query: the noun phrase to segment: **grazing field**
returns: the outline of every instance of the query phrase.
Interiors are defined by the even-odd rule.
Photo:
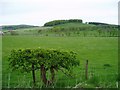
[[[41,36],[25,35],[21,36],[21,35],[14,36],[10,35],[6,35],[2,37],[2,66],[3,71],[2,80],[2,86],[5,88],[29,88],[33,87],[32,85],[32,81],[31,77],[32,77],[31,73],[22,73],[19,71],[11,71],[10,67],[9,69],[9,65],[8,56],[9,56],[12,49],[27,48],[36,48],[40,47],[45,48],[53,48],[58,49],[71,50],[76,52],[77,54],[77,58],[80,62],[80,66],[77,67],[73,69],[73,76],[75,77],[71,77],[64,75],[60,70],[57,74],[56,72],[56,78],[54,87],[58,87],[71,88],[69,87],[80,88],[82,87],[87,88],[93,88],[97,87],[104,88],[115,88],[117,87],[118,75],[118,38],[116,37],[68,37],[66,36],[62,37],[58,37],[52,36],[54,37],[45,36],[39,37]],[[40,88],[42,87],[42,81],[40,84],[39,81],[41,81],[39,77],[39,72],[40,71],[36,72],[37,82],[35,87]],[[88,80],[85,80],[85,65],[87,59],[88,61]],[[49,73],[47,73],[48,75],[49,77]]]

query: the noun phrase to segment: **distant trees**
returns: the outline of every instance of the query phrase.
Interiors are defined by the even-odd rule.
[[[88,24],[100,25],[110,25],[106,23],[95,22],[88,22]]]
[[[39,26],[26,25],[5,25],[7,26],[2,26],[2,30],[13,30],[26,28],[37,27]]]
[[[118,28],[119,26],[119,25],[107,24],[107,23],[95,22],[87,22],[87,24],[89,24],[98,25],[99,27],[110,28]]]
[[[87,26],[65,26],[67,27],[63,26],[55,26],[49,30],[52,34],[53,33],[58,36],[84,36],[85,37],[87,36],[91,36],[100,37],[98,36],[102,37],[100,36],[105,37],[114,37],[118,36],[118,28],[114,28],[111,26],[105,26],[99,25],[91,26],[85,25]]]
[[[71,22],[78,23],[82,23],[82,20],[80,19],[70,19],[68,20],[56,20],[45,23],[44,26],[53,26],[62,24],[69,23],[73,23]]]

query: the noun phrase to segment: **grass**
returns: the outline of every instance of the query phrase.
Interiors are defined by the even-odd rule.
[[[2,41],[3,42],[2,45],[3,45],[2,49],[2,53],[3,67],[2,65],[3,71],[3,76],[2,80],[3,85],[2,86],[7,88],[16,87],[23,88],[21,87],[28,88],[32,87],[32,78],[31,73],[22,73],[18,71],[11,71],[9,67],[8,57],[12,49],[27,48],[36,48],[40,47],[45,48],[52,48],[59,49],[72,50],[78,53],[77,58],[78,59],[80,60],[80,66],[73,69],[73,72],[75,76],[75,78],[68,77],[66,76],[60,71],[57,73],[56,74],[56,80],[54,88],[55,87],[88,87],[86,88],[95,87],[114,88],[116,87],[118,66],[118,38],[116,37],[56,37],[42,36],[44,37],[30,35],[26,36],[25,35],[21,36],[20,35],[16,36],[3,36]],[[85,63],[87,59],[89,61],[88,68],[89,79],[87,80],[85,80],[85,73],[84,75]],[[40,88],[42,84],[40,79],[39,70],[37,73],[36,71],[37,83],[36,87]],[[108,66],[105,65],[110,65]]]

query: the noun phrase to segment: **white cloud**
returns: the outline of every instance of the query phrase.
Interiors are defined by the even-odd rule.
[[[2,9],[2,13],[0,16],[2,21],[0,24],[31,24],[42,25],[47,21],[57,19],[63,19],[76,18],[80,18],[84,20],[82,21],[98,21],[102,22],[113,23],[117,24],[117,15],[118,17],[117,10],[117,2],[120,0],[116,1],[118,0],[4,0],[0,1],[0,6]]]

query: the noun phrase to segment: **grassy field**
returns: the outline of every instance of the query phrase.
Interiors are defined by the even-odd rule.
[[[68,50],[72,50],[76,52],[77,52],[77,60],[78,58],[80,62],[80,66],[73,69],[73,72],[75,76],[74,78],[69,77],[65,75],[60,71],[57,73],[56,71],[56,79],[54,88],[55,87],[77,87],[75,88],[81,87],[85,87],[90,88],[94,87],[109,88],[113,88],[117,87],[118,73],[118,38],[116,37],[65,37],[67,36],[61,37],[56,37],[42,36],[44,37],[29,35],[25,36],[27,35],[20,36],[22,35],[14,36],[7,35],[2,37],[2,52],[3,68],[2,66],[3,72],[2,83],[3,85],[1,86],[8,88],[16,87],[16,88],[20,87],[19,88],[25,87],[23,88],[28,88],[32,87],[32,77],[31,73],[22,73],[19,71],[11,71],[9,67],[8,57],[12,49],[27,48],[36,48],[40,47],[45,48],[51,48]],[[89,78],[88,80],[85,80],[85,63],[87,59],[89,62],[88,66]],[[42,85],[43,84],[38,82],[41,81],[39,77],[39,72],[36,72],[37,82],[36,87],[38,88],[42,86]]]

